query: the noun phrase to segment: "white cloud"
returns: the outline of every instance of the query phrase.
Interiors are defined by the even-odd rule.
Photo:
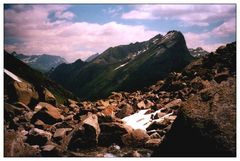
[[[159,32],[146,29],[144,26],[138,25],[133,26],[131,25],[125,25],[115,22],[110,22],[102,24],[83,22],[75,22],[62,19],[63,16],[65,19],[72,18],[71,14],[63,14],[66,13],[70,13],[67,11],[68,6],[64,8],[57,8],[54,6],[49,6],[45,8],[35,6],[26,10],[16,11],[15,9],[5,10],[5,39],[16,38],[20,41],[19,42],[11,45],[5,43],[5,49],[9,51],[14,51],[26,54],[44,54],[42,53],[61,55],[69,61],[71,62],[79,58],[85,59],[89,56],[98,52],[100,53],[110,47],[138,41],[143,41],[149,39],[159,33]],[[56,14],[59,19],[53,22],[50,21],[48,17],[50,13]],[[33,17],[37,17],[35,21]]]
[[[233,5],[177,5],[173,4],[175,5],[140,5],[136,7],[132,10],[126,13],[122,14],[121,18],[126,19],[172,19],[179,20],[183,21],[186,25],[208,26],[211,22],[219,20],[225,21],[233,16],[235,17],[235,6]]]

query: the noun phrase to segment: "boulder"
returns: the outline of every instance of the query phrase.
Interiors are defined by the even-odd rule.
[[[4,120],[7,121],[12,121],[13,118],[21,114],[22,114],[23,110],[20,108],[12,105],[8,103],[5,103],[4,101]]]
[[[180,106],[182,102],[182,100],[180,99],[176,99],[166,104],[164,107],[165,108],[178,109]]]
[[[130,115],[134,113],[134,110],[132,106],[126,103],[124,104],[123,104],[120,106],[118,111],[115,116],[122,119],[123,118]]]
[[[35,112],[36,112],[33,117],[32,120],[34,122],[39,119],[40,120],[47,124],[50,124],[51,125],[58,122],[62,120],[62,117],[59,111],[59,109],[58,109],[52,105],[44,102],[40,102],[35,108]]]
[[[137,107],[140,109],[145,109],[146,107],[146,103],[145,105],[144,101],[140,101],[142,102],[137,103]]]
[[[54,106],[56,106],[56,99],[54,95],[47,89],[45,88],[43,91],[44,98],[44,102],[46,102]]]
[[[30,112],[28,111],[32,111],[31,110],[28,106],[21,102],[17,102],[14,104],[17,108],[18,107],[24,110],[25,111]]]
[[[42,146],[46,144],[52,137],[52,134],[51,133],[37,128],[34,128],[30,130],[28,134],[26,142],[31,145],[37,145]]]
[[[54,139],[59,140],[63,139],[66,135],[67,133],[68,132],[72,130],[72,128],[59,128],[58,130],[57,128],[53,136]]]
[[[17,101],[15,102],[21,102],[25,104],[26,105],[35,104],[39,98],[39,96],[37,92],[31,84],[26,82],[20,82],[14,81],[13,85],[13,89],[12,93],[14,94],[16,98],[13,98]]]
[[[99,138],[99,145],[106,146],[112,145],[114,143],[118,145],[123,145],[121,137],[125,134],[131,133],[132,129],[131,127],[121,123],[115,122],[111,122],[109,123],[101,123],[100,126],[101,132]]]
[[[24,136],[19,133],[12,130],[7,130],[9,131],[4,131],[4,157],[34,157],[39,156],[39,150],[30,146],[29,145],[24,143]]]
[[[161,139],[150,139],[145,143],[145,147],[151,149],[155,149],[160,145],[161,141]]]
[[[147,140],[149,140],[150,137],[149,136],[146,132],[146,131],[139,129],[135,129],[137,130],[133,130],[131,133],[123,135],[122,140],[124,144],[125,145],[135,147],[143,147],[145,144]]]
[[[100,132],[99,124],[98,123],[98,119],[97,115],[93,114],[88,114],[87,118],[76,128],[73,131],[70,135],[70,140],[68,144],[68,149],[75,151],[79,149],[86,148],[90,148],[95,147],[98,143],[98,139]]]
[[[175,121],[174,122],[170,131],[166,134],[165,138],[157,149],[153,154],[153,156],[211,156],[219,157],[222,156],[236,156],[236,78],[232,78],[217,84],[209,88],[203,90],[199,93],[188,99],[182,106]]]

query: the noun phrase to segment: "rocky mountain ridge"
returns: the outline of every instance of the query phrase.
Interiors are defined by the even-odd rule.
[[[134,43],[127,45],[121,45],[116,47],[112,47],[106,50],[92,61],[88,63],[86,62],[80,66],[76,67],[74,64],[66,64],[58,66],[50,75],[50,78],[57,82],[67,89],[71,91],[82,100],[95,100],[108,97],[113,91],[127,91],[129,92],[141,89],[155,83],[160,79],[164,79],[171,71],[180,71],[193,60],[193,58],[188,51],[184,37],[181,32],[175,31],[169,31],[165,36],[157,35],[148,41]]]

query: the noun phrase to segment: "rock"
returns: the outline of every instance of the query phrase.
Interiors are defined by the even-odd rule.
[[[154,115],[154,119],[158,119],[166,115],[167,115],[167,113],[159,112],[158,112]]]
[[[118,100],[116,101],[121,101],[123,97],[121,93],[113,92],[112,91],[112,95],[108,97],[111,99]]]
[[[33,116],[32,121],[34,122],[38,119],[44,122],[44,123],[52,125],[53,124],[62,120],[62,117],[58,109],[50,104],[44,102],[40,102],[35,108],[36,113]]]
[[[162,138],[161,135],[160,135],[156,132],[150,135],[150,139],[161,139]]]
[[[166,118],[156,121],[152,122],[146,129],[147,131],[155,129],[163,129],[167,127],[167,126],[171,124],[171,123],[170,119]]]
[[[48,89],[44,88],[43,92],[44,98],[44,102],[46,102],[54,106],[56,106],[56,98],[55,97]]]
[[[12,121],[13,118],[21,114],[22,113],[22,109],[18,107],[12,105],[4,102],[4,120],[7,121]]]
[[[130,115],[134,113],[134,110],[132,106],[126,103],[127,104],[123,104],[120,108],[119,106],[119,111],[117,112],[115,116],[122,119],[123,118]]]
[[[166,104],[164,107],[165,108],[178,109],[180,106],[182,102],[182,100],[180,99],[176,99]]]
[[[32,111],[31,110],[28,106],[21,102],[17,102],[14,104],[17,108],[18,107],[24,110],[25,111],[30,112],[28,111]]]
[[[225,72],[224,73],[220,73],[215,76],[214,79],[217,83],[221,83],[222,81],[226,81],[230,75],[228,74],[230,73]]]
[[[47,125],[42,121],[41,120],[37,120],[34,124],[36,128],[43,129],[45,128],[43,127]]]
[[[161,139],[150,139],[146,142],[145,147],[151,149],[155,149],[160,145],[161,141]]]
[[[236,156],[236,78],[228,79],[228,80],[204,90],[190,98],[183,104],[178,113],[178,115],[172,126],[171,130],[166,134],[165,138],[157,149],[153,154],[153,156],[211,156],[219,157],[222,156]],[[202,93],[207,93],[208,96],[207,99],[202,100]]]
[[[67,132],[71,131],[73,129],[71,128],[59,128],[58,130],[57,128],[54,134],[53,137],[54,138],[58,140],[62,140],[61,139],[66,136]]]
[[[59,148],[58,149],[57,145],[49,144],[41,147],[42,149],[41,154],[43,155],[41,156],[48,157],[54,157],[61,156],[60,152],[61,154],[61,152]]]
[[[137,103],[137,107],[140,109],[145,109],[146,107],[145,103],[143,102],[145,101],[140,101],[142,102]]]
[[[49,141],[51,139],[52,135],[51,133],[37,128],[34,128],[30,130],[28,135],[27,138],[26,142],[31,145],[37,145],[42,146],[46,144],[48,140]]]
[[[146,108],[150,108],[154,106],[155,104],[149,100],[146,100],[146,104],[145,102]]]
[[[70,141],[68,145],[68,149],[76,151],[78,149],[84,148],[88,148],[95,147],[98,143],[98,139],[100,132],[100,128],[98,123],[98,119],[97,115],[93,114],[89,114],[85,120],[84,119],[80,126],[75,129],[74,130],[71,135],[70,137],[71,137]]]
[[[39,98],[39,96],[37,92],[32,85],[26,82],[19,82],[15,81],[13,84],[13,91],[12,91],[15,96],[16,102],[21,102],[25,104],[25,105],[34,104]]]
[[[125,134],[127,134],[131,132],[132,130],[132,128],[124,124],[123,124],[116,122],[112,122],[110,123],[101,123],[100,126],[101,132],[99,138],[99,145],[105,146],[109,146],[113,144],[114,143],[118,145],[123,145],[121,137]]]
[[[139,129],[135,129],[137,130],[133,130],[131,133],[123,135],[122,140],[124,144],[125,145],[135,147],[141,147],[145,145],[146,141],[150,138],[148,134],[147,135],[146,131]]]
[[[20,134],[12,130],[10,131],[11,130],[5,131],[4,129],[4,157],[34,157],[39,156],[39,150],[30,146],[29,145],[24,143],[24,137]]]
[[[70,104],[76,104],[77,106],[78,102],[71,99],[67,99],[67,103],[66,103],[68,107]]]

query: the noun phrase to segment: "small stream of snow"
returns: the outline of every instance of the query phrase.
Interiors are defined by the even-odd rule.
[[[122,120],[126,122],[126,124],[130,126],[134,129],[139,129],[146,130],[146,128],[154,121],[158,121],[156,122],[163,120],[164,118],[169,116],[173,114],[174,113],[171,113],[167,114],[162,117],[158,119],[152,120],[151,116],[153,115],[153,116],[157,113],[161,111],[162,110],[158,110],[154,112],[149,114],[144,114],[149,110],[151,109],[144,109],[146,110],[141,110],[137,112],[132,115],[126,117],[122,119]]]
[[[128,63],[128,62],[121,65],[114,69],[115,70],[116,70],[128,64]]]
[[[13,79],[17,81],[18,82],[22,82],[22,80],[17,76],[11,72],[6,69],[4,69],[4,73],[5,73]]]

